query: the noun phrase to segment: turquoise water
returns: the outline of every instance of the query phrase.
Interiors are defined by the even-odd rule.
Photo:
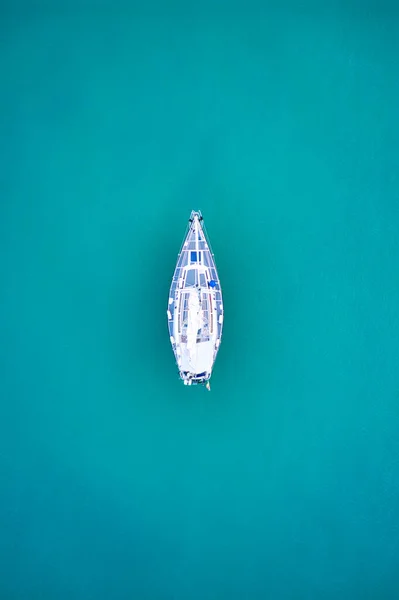
[[[385,4],[297,10],[293,3],[280,10],[181,8],[165,9],[84,8],[1,9],[0,172],[0,334],[0,600],[259,600],[389,600],[399,598],[399,378],[398,374],[399,234],[398,154],[399,150],[398,14]],[[185,388],[178,379],[166,323],[167,298],[177,254],[191,209],[202,210],[224,288],[225,330],[209,393],[202,388]]]

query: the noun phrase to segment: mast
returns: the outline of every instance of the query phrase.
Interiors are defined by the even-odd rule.
[[[197,267],[195,270],[196,284],[199,285],[198,265],[199,263],[199,224],[198,215],[196,215],[195,220],[195,236],[196,256]]]

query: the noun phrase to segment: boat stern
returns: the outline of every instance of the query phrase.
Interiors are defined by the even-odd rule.
[[[181,371],[180,376],[183,381],[184,385],[206,385],[207,389],[211,386],[208,386],[211,374],[212,373],[204,372],[197,374],[192,373],[188,371]]]

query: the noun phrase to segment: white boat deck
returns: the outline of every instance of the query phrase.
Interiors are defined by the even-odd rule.
[[[223,323],[223,312],[222,293],[213,255],[203,227],[201,213],[192,211],[189,228],[179,255],[173,278],[169,296],[168,312],[168,324],[170,338],[181,377],[185,384],[198,383],[203,383],[209,380],[219,347],[221,339]]]

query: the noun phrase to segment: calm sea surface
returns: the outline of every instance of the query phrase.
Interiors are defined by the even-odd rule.
[[[30,3],[3,3],[0,14],[0,600],[394,600],[399,597],[399,176],[399,14],[393,3],[353,2],[299,10],[295,1],[277,10],[235,6],[191,8],[186,3],[142,8],[71,3],[33,10]],[[169,285],[191,208],[202,210],[224,289],[225,330],[209,393],[203,388],[185,388],[179,379],[168,337],[166,315]]]

